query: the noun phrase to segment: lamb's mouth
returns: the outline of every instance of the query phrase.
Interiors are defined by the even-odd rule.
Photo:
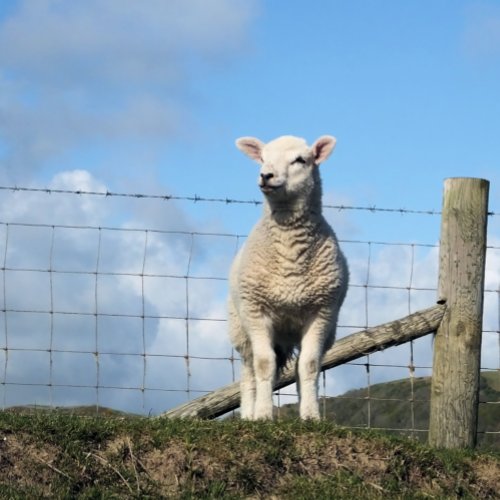
[[[271,194],[277,191],[284,186],[282,184],[278,185],[274,185],[264,184],[265,185],[260,185],[260,188],[262,192],[266,195]]]

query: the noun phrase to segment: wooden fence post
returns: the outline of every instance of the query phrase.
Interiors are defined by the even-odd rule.
[[[448,305],[435,337],[431,396],[429,445],[442,448],[472,448],[476,445],[482,326],[483,302],[489,184],[488,180],[469,178],[451,178],[445,179],[440,242],[438,302]]]

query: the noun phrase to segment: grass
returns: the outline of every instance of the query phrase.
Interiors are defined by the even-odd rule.
[[[5,412],[0,414],[0,498],[226,498],[308,498],[454,498],[458,496],[473,498],[494,498],[500,490],[500,456],[493,454],[437,451],[405,438],[392,437],[368,431],[353,431],[338,427],[330,422],[304,422],[293,420],[266,422],[171,420],[135,418],[81,417],[55,412],[41,412],[28,415]]]
[[[366,427],[368,420],[368,405],[370,405],[370,427],[382,429],[410,429],[414,427],[421,430],[429,428],[431,377],[423,377],[413,379],[413,386],[408,378],[394,381],[371,385],[369,394],[367,388],[352,390],[339,397],[327,398],[321,401],[321,405],[325,407],[326,418],[335,421],[338,425]],[[479,398],[481,402],[479,406],[478,423],[478,446],[485,451],[500,451],[500,403],[500,373],[495,371],[481,373]],[[298,413],[298,404],[293,404],[281,406],[279,414],[287,418],[296,417]],[[428,436],[427,431],[413,433],[414,437],[426,443]],[[411,436],[411,431],[400,432]]]

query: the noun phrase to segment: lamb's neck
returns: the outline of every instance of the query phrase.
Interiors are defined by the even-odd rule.
[[[309,226],[317,223],[323,219],[322,214],[322,187],[317,168],[313,173],[313,178],[311,182],[305,183],[302,190],[294,194],[288,193],[281,197],[270,196],[265,198],[264,207],[264,211],[265,215],[273,219],[276,224],[280,226],[296,226],[302,224]]]
[[[264,207],[264,215],[273,221],[276,225],[284,228],[292,226],[313,226],[319,223],[323,219],[322,212],[321,202],[313,203],[309,200],[298,200],[294,203],[271,203],[266,200]]]

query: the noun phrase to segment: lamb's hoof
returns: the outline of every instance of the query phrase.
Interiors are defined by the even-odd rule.
[[[321,420],[321,418],[319,412],[317,413],[305,413],[300,415],[300,417],[302,420],[313,421],[317,421]]]
[[[262,421],[271,420],[273,419],[272,411],[271,413],[267,412],[256,412],[254,416],[253,420],[258,420]]]

